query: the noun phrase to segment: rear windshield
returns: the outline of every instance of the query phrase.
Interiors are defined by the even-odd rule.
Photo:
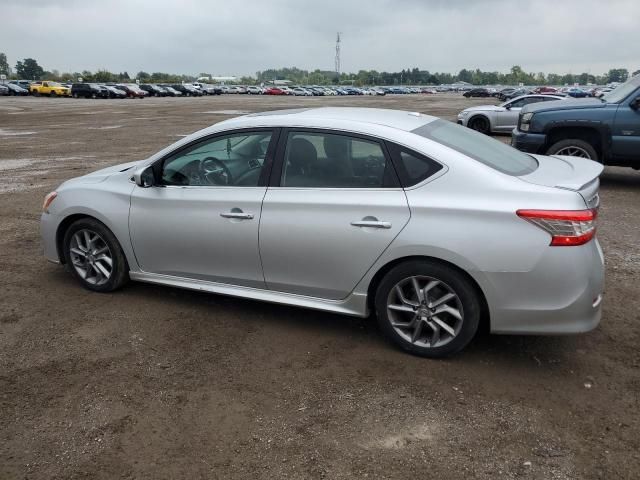
[[[514,176],[519,176],[531,173],[537,169],[538,163],[535,158],[497,140],[468,128],[440,119],[423,125],[411,132],[446,146],[475,160],[503,173]]]

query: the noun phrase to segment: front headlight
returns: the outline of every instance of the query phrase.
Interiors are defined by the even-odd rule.
[[[463,111],[458,114],[458,118],[463,118],[467,117],[470,113],[469,111]]]
[[[48,209],[51,204],[55,199],[57,196],[57,191],[53,191],[51,192],[45,196],[43,203],[43,212],[45,213],[49,213]]]
[[[522,115],[520,119],[520,123],[519,127],[520,131],[526,132],[529,131],[530,127],[531,120],[534,114],[532,113],[526,113]]]
[[[530,123],[532,116],[533,118],[533,113],[526,113],[522,115],[522,123]]]

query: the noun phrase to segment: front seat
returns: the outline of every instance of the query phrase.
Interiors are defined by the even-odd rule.
[[[349,155],[349,150],[348,139],[342,136],[336,135],[326,135],[323,140],[323,144],[327,159],[324,169],[325,177],[334,185],[339,186],[343,186],[353,180],[353,173]]]
[[[320,186],[313,184],[318,182],[318,178],[314,179],[310,174],[310,170],[317,162],[318,156],[316,148],[309,140],[302,138],[294,138],[291,142],[287,154],[285,174],[283,180],[283,186],[292,187],[307,187]]]

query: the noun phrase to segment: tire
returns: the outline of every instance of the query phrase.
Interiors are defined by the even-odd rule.
[[[554,143],[546,152],[547,155],[560,155],[577,156],[575,157],[590,159],[595,161],[599,161],[597,152],[593,146],[586,141],[579,139],[566,139]]]
[[[50,92],[49,96],[52,98],[55,98],[57,96],[55,92]]]
[[[478,115],[471,118],[468,122],[468,127],[481,133],[486,134],[490,134],[490,123],[488,118],[482,115]]]
[[[96,93],[92,93],[91,96],[92,99],[96,99],[97,97]]]
[[[98,292],[111,292],[125,285],[129,279],[127,262],[121,247],[114,235],[103,223],[91,218],[84,218],[72,223],[65,233],[63,241],[64,256],[67,268],[78,281],[87,289]],[[111,260],[110,270],[105,256]],[[96,255],[96,251],[103,251]],[[103,272],[107,272],[108,276]]]
[[[375,310],[379,325],[386,338],[406,352],[423,357],[442,358],[458,352],[468,345],[477,332],[480,320],[481,303],[476,290],[469,279],[453,268],[435,261],[421,260],[400,264],[389,271],[382,279],[375,293]],[[421,296],[428,285],[426,300],[420,303],[412,280],[417,280]],[[388,306],[405,308],[401,312]],[[443,303],[431,307],[431,303],[437,304],[438,299]],[[453,295],[449,300],[441,301],[449,295]],[[401,289],[403,301],[398,293]]]
[[[78,98],[78,94],[77,93],[73,93],[72,96],[72,97],[76,99]]]

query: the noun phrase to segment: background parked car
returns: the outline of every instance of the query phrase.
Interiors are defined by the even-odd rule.
[[[117,88],[124,90],[127,94],[127,98],[144,98],[149,95],[147,92],[139,88],[138,84],[133,84],[117,84]]]
[[[281,88],[275,87],[270,87],[266,89],[264,93],[266,95],[285,95],[285,93]]]
[[[142,84],[141,83],[140,88],[145,91],[151,96],[162,97],[167,95],[167,92],[161,87],[157,85],[153,84]]]
[[[26,90],[29,91],[29,87],[32,82],[33,84],[33,81],[29,80],[13,80],[8,83],[11,83],[17,85]]]
[[[164,89],[167,94],[167,96],[178,97],[182,96],[182,92],[178,90],[177,90],[170,85],[164,84],[160,84],[159,86]]]
[[[250,86],[248,87],[247,88],[247,93],[250,94],[257,95],[262,94],[262,90],[260,87],[256,86]]]
[[[114,86],[108,85],[104,85],[104,88],[106,88],[109,94],[110,99],[111,98],[125,98],[127,97],[127,93],[125,91]]]
[[[474,97],[489,97],[491,96],[491,92],[486,88],[474,88],[463,93],[463,96],[467,98]]]
[[[104,98],[109,96],[108,90],[104,91],[97,84],[89,83],[74,83],[71,87],[71,96],[74,98]]]
[[[18,95],[23,96],[29,95],[29,91],[27,89],[23,88],[17,84],[11,83],[6,83],[8,84],[4,84],[4,85],[8,90],[7,94],[10,95],[14,96]]]
[[[70,89],[64,86],[57,82],[49,81],[42,81],[40,82],[35,82],[31,83],[29,87],[29,91],[31,94],[36,96],[43,95],[54,97],[66,96],[70,96]]]
[[[5,96],[9,95],[9,89],[6,85],[2,84],[0,84],[0,96]]]
[[[519,113],[525,105],[546,101],[564,100],[563,96],[538,94],[521,96],[506,102],[500,105],[494,105],[476,106],[468,108],[459,113],[457,123],[486,134],[494,132],[510,132],[517,126]]]
[[[564,93],[565,93],[569,96],[576,98],[583,98],[591,96],[585,91],[579,88],[575,87],[567,89]]]

